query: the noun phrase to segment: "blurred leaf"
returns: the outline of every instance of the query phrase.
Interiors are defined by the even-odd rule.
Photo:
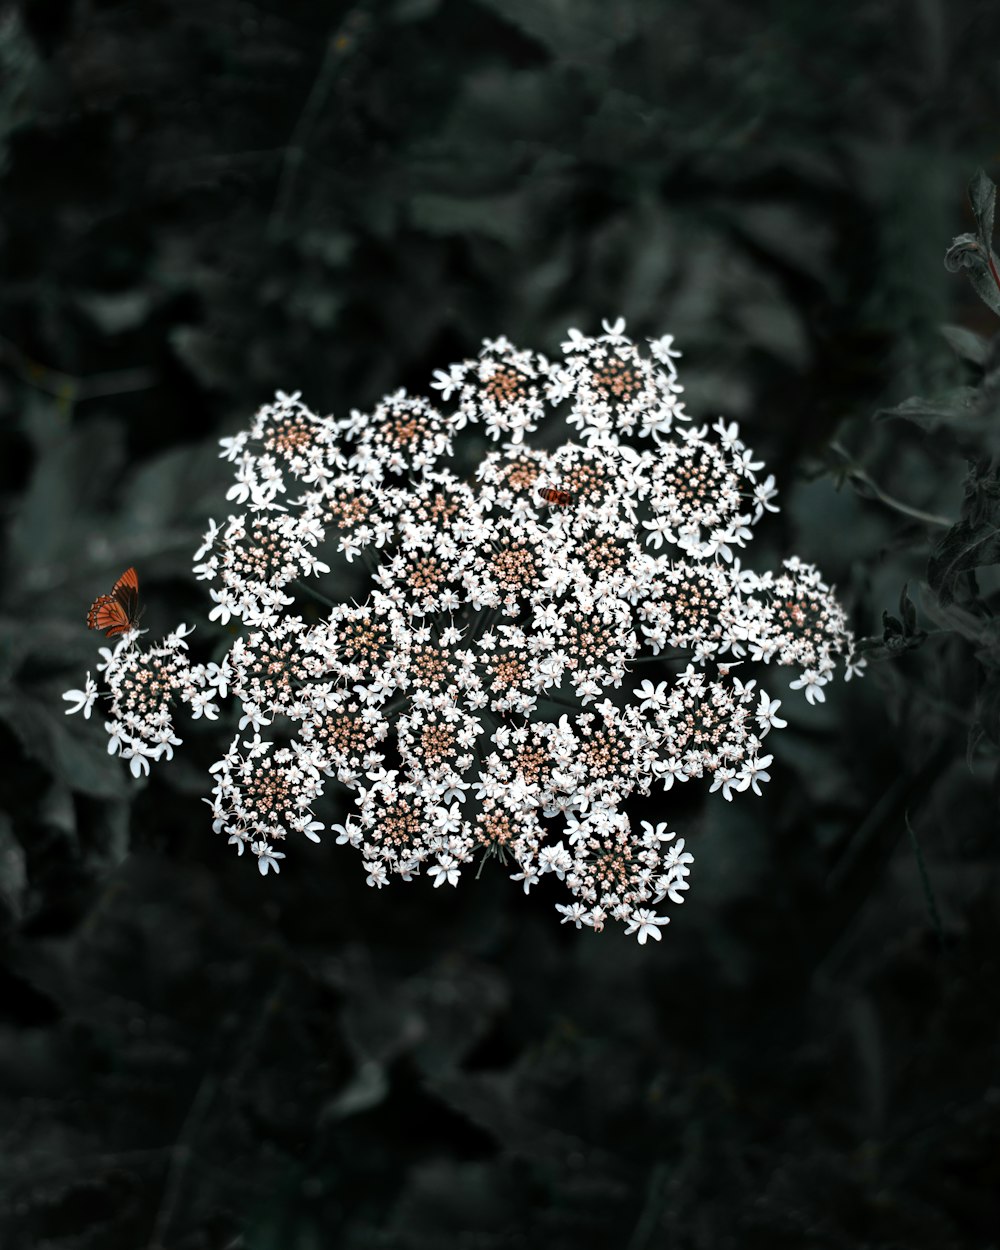
[[[13,585],[37,590],[54,567],[80,567],[91,536],[86,533],[86,519],[113,498],[110,487],[121,468],[123,453],[121,429],[109,423],[96,422],[43,442],[29,488],[17,502],[8,532]]]
[[[7,6],[0,14],[0,174],[6,164],[7,142],[18,126],[26,122],[30,117],[31,89],[40,65],[38,53],[26,29],[22,15],[17,7]]]
[[[421,21],[437,12],[440,7],[441,0],[394,0],[392,16],[395,21],[402,23],[413,21]]]
[[[985,364],[988,358],[990,349],[990,340],[963,327],[952,325],[944,325],[940,327],[942,335],[960,358],[981,367]]]
[[[78,735],[67,728],[50,709],[35,699],[23,695],[15,702],[10,697],[0,700],[0,720],[4,721],[16,736],[28,756],[45,766],[71,789],[99,798],[119,798],[126,792],[126,777],[121,763],[107,754],[105,736]]]
[[[178,526],[195,535],[203,532],[209,507],[217,506],[224,474],[220,467],[217,446],[202,444],[173,448],[145,462],[126,478],[119,502],[121,529],[139,535],[163,533],[166,529]]]
[[[209,390],[225,388],[231,377],[231,365],[228,355],[210,331],[197,326],[181,325],[173,328],[169,335],[169,341],[178,358],[190,371],[194,378]]]
[[[613,9],[597,0],[546,0],[545,4],[534,0],[480,0],[484,7],[491,9],[504,20],[520,27],[526,34],[544,44],[551,53],[561,57],[580,57],[587,60],[600,60],[608,56],[615,42],[632,35],[633,29],[628,8]]]
[[[323,1119],[341,1120],[368,1110],[382,1103],[389,1093],[389,1083],[384,1067],[374,1060],[360,1063],[358,1070],[345,1087],[323,1107],[321,1114]]]
[[[741,234],[777,258],[824,284],[830,280],[830,254],[833,243],[832,233],[823,223],[793,204],[775,202],[741,204],[723,208]]]
[[[769,299],[757,301],[748,301],[733,308],[736,319],[749,343],[770,352],[777,359],[798,370],[805,369],[809,362],[810,350],[804,325],[798,312],[783,300],[776,288]]]
[[[428,193],[415,195],[410,203],[410,213],[414,225],[437,237],[477,234],[502,242],[513,248],[517,247],[525,232],[522,197],[517,194],[503,197],[465,198]]]
[[[130,290],[118,293],[108,294],[97,292],[76,294],[75,302],[104,334],[114,335],[133,329],[142,324],[150,314],[154,299],[152,292],[144,290]]]
[[[27,885],[27,875],[24,851],[14,834],[11,819],[4,813],[0,811],[0,932],[7,930],[10,922],[18,920],[22,912]]]

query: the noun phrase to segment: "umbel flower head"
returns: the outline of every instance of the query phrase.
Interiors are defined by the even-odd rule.
[[[628,800],[695,780],[728,801],[768,781],[767,734],[784,725],[774,701],[740,664],[789,666],[809,702],[821,701],[838,659],[857,672],[844,613],[816,569],[792,557],[779,572],[751,573],[736,558],[777,493],[732,424],[694,425],[683,410],[669,335],[641,352],[617,321],[596,338],[571,330],[558,362],[494,339],[477,356],[435,373],[436,404],[400,391],[344,418],[316,415],[295,395],[278,394],[243,431],[221,444],[235,476],[226,498],[239,510],[210,528],[194,562],[214,601],[210,619],[244,627],[219,664],[185,667],[182,634],[143,654],[130,633],[106,659],[110,745],[144,767],[179,744],[169,710],[178,698],[212,718],[227,697],[240,705],[236,735],[211,771],[213,827],[268,872],[300,834],[318,841],[317,807],[331,779],[350,792],[352,805],[336,839],[355,850],[372,887],[425,875],[440,888],[493,854],[526,890],[551,873],[568,891],[562,921],[599,929],[616,920],[643,943],[669,921],[658,909],[682,902],[693,858],[666,822],[633,824]],[[65,696],[89,714],[97,690],[88,675],[87,690]]]

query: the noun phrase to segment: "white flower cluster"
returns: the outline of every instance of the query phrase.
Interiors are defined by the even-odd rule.
[[[173,748],[181,744],[173,723],[172,705],[176,700],[188,704],[193,718],[215,719],[220,711],[214,698],[226,696],[225,675],[217,664],[191,664],[184,639],[193,630],[182,624],[159,645],[142,652],[136,647],[137,630],[122,635],[114,649],[100,648],[102,662],[95,667],[106,679],[110,718],[104,725],[109,736],[108,752],[129,760],[132,776],[148,775],[151,761],[173,758]],[[81,711],[88,720],[99,693],[97,684],[88,672],[84,691],[72,690],[62,696],[70,705],[67,714]]]
[[[352,792],[355,810],[334,831],[359,852],[370,886],[425,873],[440,887],[489,854],[498,856],[527,891],[548,873],[564,884],[571,901],[558,906],[564,921],[600,930],[608,920],[623,922],[642,944],[668,921],[657,907],[682,901],[692,857],[663,822],[634,829],[626,808],[630,796],[706,777],[727,801],[768,779],[764,742],[781,703],[732,673],[740,663],[792,665],[809,701],[821,700],[838,658],[857,671],[844,613],[814,568],[792,558],[778,574],[748,572],[735,557],[777,493],[732,424],[693,426],[682,409],[670,336],[650,343],[650,360],[625,336],[621,320],[593,339],[571,329],[559,363],[499,340],[486,342],[479,356],[434,375],[440,407],[401,391],[342,420],[315,415],[295,396],[280,395],[222,447],[236,477],[227,497],[241,510],[207,533],[194,571],[211,585],[212,619],[245,627],[220,665],[184,667],[181,634],[140,655],[130,637],[107,659],[112,743],[141,765],[177,744],[168,709],[171,695],[212,716],[211,695],[234,695],[242,710],[238,734],[214,769],[213,827],[275,871],[289,832],[318,840],[314,806],[332,777]],[[369,583],[359,601],[343,602],[331,566],[338,556],[365,569]],[[498,445],[463,474],[458,452],[475,442],[472,425]],[[634,684],[633,667],[653,663],[662,679]],[[97,688],[69,696],[89,713]],[[571,428],[571,441],[558,441],[559,417]],[[328,574],[312,592],[306,579]]]

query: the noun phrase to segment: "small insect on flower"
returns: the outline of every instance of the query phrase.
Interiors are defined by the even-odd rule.
[[[104,629],[107,637],[117,636],[135,628],[140,616],[138,604],[138,581],[135,569],[130,566],[115,583],[111,593],[98,596],[88,611],[87,624],[90,629]]]
[[[551,505],[561,507],[568,507],[572,502],[573,497],[570,492],[560,489],[548,487],[539,489],[538,494],[543,501]]]

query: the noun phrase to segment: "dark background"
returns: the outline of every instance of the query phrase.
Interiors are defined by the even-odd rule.
[[[996,772],[1000,731],[997,426],[996,318],[941,261],[952,236],[973,227],[964,188],[978,165],[997,172],[1000,8],[968,4],[711,0],[398,0],[382,3],[29,0],[0,7],[0,477],[4,488],[0,649],[0,1242],[7,1250],[148,1248],[550,1250],[1000,1247],[1000,981]],[[725,804],[692,783],[656,807],[696,853],[691,893],[658,944],[559,927],[556,888],[524,896],[496,866],[450,892],[420,882],[373,892],[349,847],[294,845],[280,877],[263,878],[213,835],[202,796],[229,729],[194,727],[175,761],[138,784],[105,751],[101,720],[65,719],[60,694],[94,667],[99,639],[84,628],[85,608],[129,563],[138,566],[152,637],[208,614],[189,559],[210,515],[223,519],[226,476],[215,447],[279,387],[340,415],[403,385],[426,393],[431,374],[498,334],[554,355],[569,325],[590,332],[621,313],[634,336],[675,334],[689,412],[735,419],[778,480],[782,512],[763,523],[745,562],[764,570],[792,552],[820,565],[872,646],[870,671],[810,709],[777,672],[765,684],[791,723],[767,740],[776,757],[766,794]]]

